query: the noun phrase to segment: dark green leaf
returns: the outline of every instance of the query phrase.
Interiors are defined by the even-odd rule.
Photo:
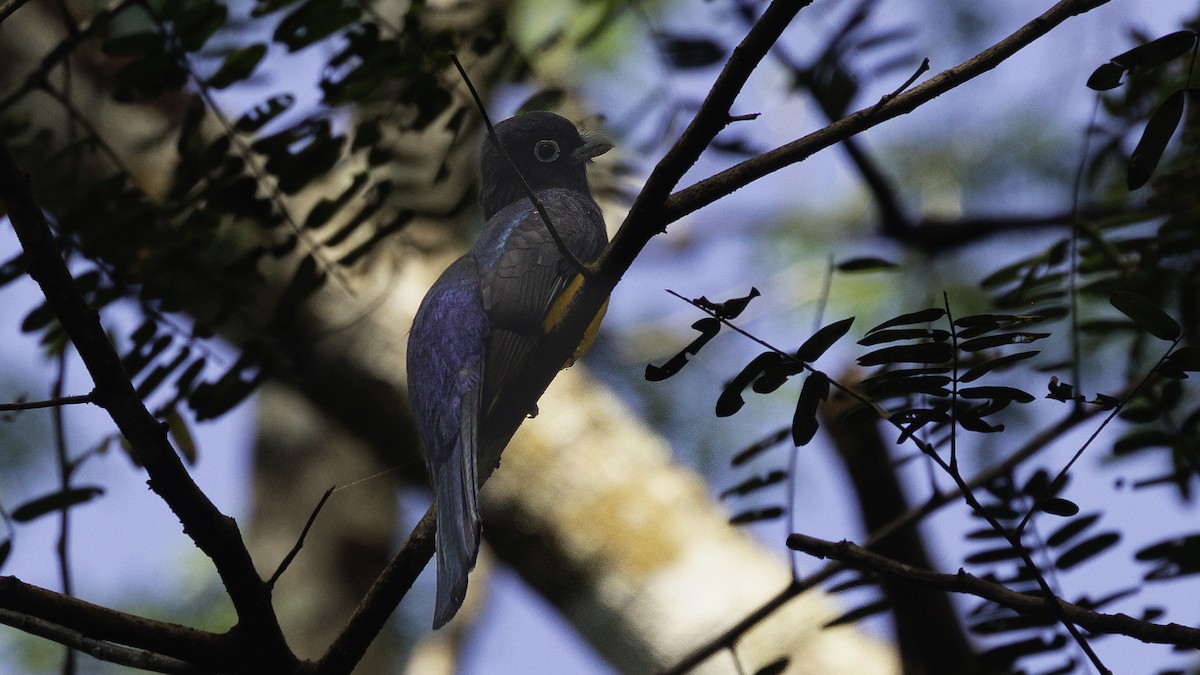
[[[805,445],[812,440],[818,430],[819,424],[816,414],[820,403],[828,398],[830,383],[827,376],[818,371],[808,376],[803,385],[797,403],[791,428],[793,442],[798,447]]]
[[[1086,529],[1092,525],[1100,518],[1100,514],[1096,513],[1071,520],[1052,533],[1046,540],[1047,545],[1053,547],[1058,547],[1065,544]]]
[[[231,52],[225,59],[222,65],[218,70],[208,81],[208,85],[219,90],[249,78],[266,53],[267,49],[266,45],[258,43]]]
[[[1064,382],[1060,382],[1056,376],[1051,376],[1048,385],[1048,391],[1047,398],[1064,402],[1074,400],[1074,394],[1073,385]]]
[[[931,308],[898,316],[882,323],[866,332],[869,334],[885,328],[889,328],[895,326],[922,323],[928,323],[939,319],[945,315],[945,310],[941,308]]]
[[[770,351],[762,353],[745,366],[742,371],[726,384],[716,403],[715,414],[719,417],[728,417],[739,411],[744,404],[742,394],[746,388],[768,368],[776,366],[782,361],[782,356],[775,352]]]
[[[711,39],[703,36],[688,36],[659,33],[657,42],[662,53],[673,68],[682,69],[692,69],[710,66],[725,60],[726,49]]]
[[[740,525],[767,520],[772,520],[781,517],[784,513],[783,507],[768,507],[766,508],[750,510],[738,513],[729,519],[730,525]]]
[[[1188,372],[1195,372],[1200,371],[1200,347],[1192,346],[1185,346],[1170,353],[1167,358],[1170,363],[1180,370]]]
[[[1011,344],[1027,344],[1050,336],[1050,333],[1013,332],[1007,333],[988,335],[964,341],[959,344],[959,349],[968,352],[973,352]]]
[[[21,327],[21,331],[27,333],[38,331],[48,326],[57,319],[52,307],[47,303],[43,303],[28,313],[22,322]]]
[[[241,116],[235,124],[235,130],[246,133],[252,133],[257,131],[291,107],[295,101],[295,97],[290,94],[281,94],[269,98]]]
[[[1114,545],[1120,540],[1120,535],[1114,532],[1108,532],[1090,538],[1063,553],[1057,559],[1055,563],[1056,568],[1062,570],[1068,570],[1095,556]]]
[[[86,486],[57,491],[28,501],[14,509],[11,514],[12,519],[17,522],[27,522],[43,515],[62,510],[89,501],[102,494],[105,490],[96,486]]]
[[[934,341],[946,341],[950,335],[948,331],[922,328],[910,328],[908,329],[886,329],[874,332],[859,340],[858,344],[868,346],[902,340],[928,339]]]
[[[1122,77],[1127,69],[1111,61],[1098,67],[1091,75],[1087,81],[1086,85],[1090,88],[1097,91],[1104,91],[1113,89],[1120,85]]]
[[[1178,338],[1181,332],[1180,326],[1177,322],[1158,307],[1149,299],[1142,295],[1126,291],[1117,291],[1110,296],[1110,302],[1114,307],[1133,320],[1138,327],[1163,340],[1172,341]]]
[[[960,389],[958,393],[960,397],[970,399],[988,399],[1014,401],[1022,403],[1028,403],[1034,401],[1035,397],[1025,392],[1015,388],[1004,386],[981,386]]]
[[[806,340],[797,351],[796,356],[798,360],[806,363],[814,361],[824,354],[833,344],[848,332],[854,320],[854,316],[833,323],[823,327]]]
[[[1151,69],[1165,62],[1183,55],[1190,51],[1195,43],[1197,35],[1193,32],[1185,30],[1166,35],[1132,49],[1112,59],[1112,62],[1127,69]]]
[[[686,352],[679,352],[662,365],[647,364],[645,370],[644,377],[647,381],[654,382],[662,381],[678,373],[688,361]]]
[[[858,358],[857,363],[862,366],[871,366],[898,363],[918,363],[937,364],[949,362],[953,359],[953,348],[947,343],[934,342],[911,345],[890,346],[870,352]]]
[[[1134,557],[1139,561],[1160,563],[1144,575],[1147,581],[1161,581],[1200,573],[1200,534],[1191,534],[1156,543],[1137,552]]]
[[[732,496],[744,496],[759,490],[779,483],[787,478],[787,473],[781,470],[777,470],[761,476],[754,476],[739,483],[723,491],[719,495],[722,500]]]
[[[7,538],[2,542],[0,542],[0,568],[2,568],[10,555],[12,550],[12,542],[11,538]]]
[[[162,52],[164,47],[164,37],[157,31],[142,31],[110,38],[101,45],[101,51],[108,56],[119,57],[138,57],[147,55],[153,52]]]
[[[1070,517],[1076,515],[1080,509],[1078,505],[1068,500],[1057,497],[1049,497],[1038,501],[1037,506],[1038,510],[1053,515],[1065,517]]]
[[[1135,428],[1114,442],[1112,450],[1113,454],[1118,456],[1125,455],[1152,447],[1170,447],[1174,440],[1171,435],[1160,429]]]
[[[738,452],[731,461],[731,465],[735,467],[742,465],[767,450],[781,443],[788,437],[790,428],[783,428],[766,436]]]
[[[1000,547],[977,552],[966,557],[964,561],[969,564],[986,564],[1021,559],[1022,552],[1017,550],[1010,546],[1006,545]],[[1024,549],[1025,554],[1029,553],[1029,549]]]
[[[852,624],[874,615],[882,613],[890,609],[891,605],[887,599],[881,599],[853,609],[825,623],[822,628],[831,628],[843,625]]]
[[[224,5],[212,0],[196,0],[187,4],[185,8],[174,23],[174,32],[182,47],[187,51],[198,51],[205,45],[210,37],[225,24],[227,9]]]
[[[1005,663],[1011,663],[1021,658],[1033,655],[1062,649],[1067,643],[1067,639],[1063,633],[1056,633],[1051,637],[1031,637],[988,649],[982,653],[980,657],[984,662]]]
[[[754,675],[780,675],[785,672],[790,664],[790,659],[786,657],[781,657],[764,666],[755,672]]]
[[[337,32],[349,26],[359,20],[361,13],[357,8],[343,5],[341,0],[309,0],[298,7],[280,21],[273,36],[275,40],[287,46],[289,51],[295,52]]]
[[[949,396],[950,392],[947,388],[951,381],[951,377],[934,375],[879,380],[866,387],[866,392],[871,398],[879,400],[901,396],[907,396],[918,394],[940,397]]]
[[[1179,123],[1183,112],[1185,91],[1177,90],[1170,95],[1153,114],[1148,121],[1139,142],[1130,156],[1127,177],[1127,186],[1130,191],[1140,188],[1149,181]]]
[[[959,378],[960,383],[968,383],[978,379],[989,372],[999,369],[1003,369],[1023,360],[1034,357],[1041,352],[1035,350],[1006,355],[985,362],[970,369]]]
[[[719,303],[714,302],[703,296],[693,301],[698,306],[711,311],[719,317],[730,320],[739,316],[753,299],[762,295],[757,288],[753,287],[747,295]]]
[[[846,260],[836,265],[836,269],[841,272],[864,272],[895,269],[901,266],[890,261],[876,257],[860,257]]]

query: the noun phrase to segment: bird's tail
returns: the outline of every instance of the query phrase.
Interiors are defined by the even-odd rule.
[[[460,419],[460,431],[452,459],[441,466],[436,479],[437,525],[436,529],[437,585],[433,628],[438,629],[453,618],[464,601],[469,573],[474,566],[478,555],[481,518],[479,514],[476,447],[478,408],[478,392],[466,398],[475,405],[468,404]]]

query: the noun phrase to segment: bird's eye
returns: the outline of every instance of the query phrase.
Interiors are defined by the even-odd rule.
[[[559,146],[555,141],[549,140],[540,140],[535,144],[534,151],[535,156],[540,162],[547,163],[555,161],[560,155],[560,150]]]

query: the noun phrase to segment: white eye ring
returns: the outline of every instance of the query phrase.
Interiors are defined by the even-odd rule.
[[[554,162],[561,154],[559,145],[555,141],[549,140],[539,140],[534,147],[534,154],[537,160],[544,163]]]

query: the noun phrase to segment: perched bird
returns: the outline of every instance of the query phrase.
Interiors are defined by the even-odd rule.
[[[489,136],[481,150],[481,201],[487,224],[473,248],[447,268],[421,302],[409,337],[407,357],[410,400],[416,427],[426,450],[427,466],[436,495],[436,544],[437,592],[433,626],[439,628],[452,618],[465,598],[468,572],[474,567],[479,547],[480,523],[478,488],[500,461],[498,449],[493,456],[479,456],[479,425],[498,394],[501,383],[526,350],[543,334],[543,321],[553,300],[578,273],[569,259],[565,258],[522,184],[521,176],[535,193],[567,248],[581,261],[595,260],[608,243],[602,215],[590,192],[584,165],[613,146],[596,132],[580,133],[570,121],[551,113],[533,111],[495,125],[496,138],[513,161],[508,160]]]

